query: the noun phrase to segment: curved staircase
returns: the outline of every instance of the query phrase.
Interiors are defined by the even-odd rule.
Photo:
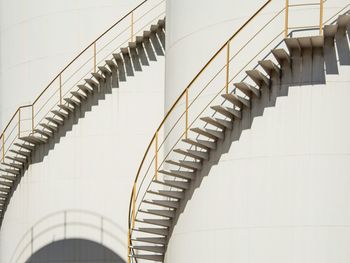
[[[217,150],[219,144],[233,142],[226,138],[236,131],[240,132],[244,129],[249,129],[255,116],[262,115],[263,110],[255,114],[257,108],[274,106],[275,101],[269,101],[274,93],[275,97],[288,95],[288,87],[293,86],[299,86],[325,83],[325,73],[335,74],[330,68],[325,69],[325,57],[332,53],[338,41],[346,40],[349,35],[350,13],[344,13],[337,18],[334,24],[324,25],[323,30],[323,35],[300,37],[288,37],[284,39],[285,48],[277,47],[271,51],[271,57],[258,61],[257,67],[246,71],[246,75],[241,82],[234,83],[233,93],[226,92],[221,94],[222,100],[220,104],[210,104],[211,114],[198,114],[202,124],[188,129],[186,124],[186,130],[180,139],[160,163],[157,156],[159,147],[158,142],[158,129],[147,150],[145,158],[151,147],[155,144],[156,152],[150,163],[146,172],[152,174],[149,185],[144,177],[139,180],[140,168],[137,176],[131,197],[129,219],[129,261],[134,262],[150,261],[164,262],[164,257],[171,233],[181,212],[184,208],[189,196],[188,191],[195,191],[194,182],[199,176],[203,167],[211,167],[211,152]],[[186,106],[186,123],[188,122],[188,106]],[[188,88],[180,97],[187,96]],[[154,164],[156,168],[154,175],[151,170]],[[145,157],[140,166],[144,165]]]
[[[88,75],[74,87],[65,94],[60,90],[60,98],[57,104],[48,111],[41,120],[34,124],[34,116],[32,120],[33,124],[28,134],[24,135],[21,131],[21,112],[26,106],[21,106],[14,115],[20,119],[11,132],[7,132],[12,122],[17,121],[13,117],[2,133],[1,137],[2,143],[1,151],[0,178],[0,225],[1,225],[6,209],[15,190],[26,170],[31,163],[31,158],[36,151],[46,145],[50,144],[54,144],[63,136],[67,129],[62,129],[66,125],[74,125],[72,119],[78,119],[84,116],[84,113],[100,100],[105,98],[105,94],[111,93],[113,88],[119,88],[119,82],[126,82],[128,77],[135,76],[135,72],[142,71],[142,67],[149,66],[151,61],[157,61],[157,56],[164,56],[165,44],[165,18],[160,19],[157,17],[164,17],[164,8],[162,8],[160,14],[158,13],[149,20],[140,26],[141,35],[132,35],[131,39],[128,45],[113,53],[102,63],[96,63],[96,56],[94,68],[89,77]],[[96,42],[118,23],[127,19],[137,10],[149,0],[146,0],[137,7],[103,34],[94,42],[95,54],[96,54]],[[8,133],[15,134],[18,128],[18,133],[8,146],[6,145],[7,141]],[[165,2],[161,1],[144,12],[148,14]],[[34,115],[34,105],[35,101],[31,107]],[[84,53],[88,49],[85,49],[80,55]],[[42,94],[47,91],[46,87]],[[146,31],[141,29],[147,27]],[[61,83],[61,72],[59,76]],[[65,69],[75,60],[75,58]]]

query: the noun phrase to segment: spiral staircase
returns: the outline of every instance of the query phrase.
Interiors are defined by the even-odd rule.
[[[157,152],[154,157],[156,170],[149,184],[142,182],[140,186],[135,182],[130,204],[130,227],[129,256],[131,262],[141,262],[145,261],[163,262],[169,240],[177,220],[184,208],[189,197],[188,191],[195,191],[194,182],[200,175],[202,168],[212,165],[211,160],[211,152],[217,150],[218,144],[229,143],[224,139],[237,130],[242,130],[242,123],[249,118],[249,122],[255,117],[252,113],[257,105],[264,105],[262,98],[267,97],[274,92],[278,92],[276,97],[288,95],[288,86],[300,86],[312,84],[323,84],[325,80],[314,78],[315,70],[319,69],[320,73],[324,72],[324,56],[337,45],[338,41],[346,40],[349,35],[350,13],[345,13],[338,16],[335,23],[323,26],[323,35],[300,37],[288,37],[284,39],[285,48],[278,47],[272,50],[272,58],[256,61],[259,65],[252,69],[246,70],[246,75],[241,82],[233,83],[234,88],[232,93],[228,92],[221,94],[222,100],[220,104],[210,104],[211,113],[199,115],[202,125],[189,128],[184,133],[181,140],[181,147],[171,149],[171,153],[166,155],[161,165],[158,165]],[[303,79],[301,72],[307,70],[308,79]],[[156,142],[156,151],[158,151],[158,142]],[[176,156],[176,158],[170,158],[169,155]],[[155,136],[159,136],[157,131]]]

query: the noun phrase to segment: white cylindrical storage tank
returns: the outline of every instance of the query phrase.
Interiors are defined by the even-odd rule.
[[[350,243],[350,195],[348,189],[350,185],[350,142],[349,138],[350,126],[346,120],[350,110],[347,100],[350,94],[346,84],[349,80],[349,69],[340,62],[338,75],[326,75],[326,84],[290,87],[288,96],[278,98],[275,107],[265,108],[261,115],[253,120],[250,128],[244,130],[240,136],[229,145],[223,146],[226,150],[219,156],[213,155],[215,160],[210,160],[200,179],[192,188],[184,209],[179,213],[168,244],[165,263],[182,262],[282,262],[348,262],[350,258],[348,247]],[[165,105],[167,111],[192,79],[230,36],[254,14],[265,2],[261,1],[216,1],[181,0],[167,2],[167,48]],[[285,1],[272,1],[270,5],[257,16],[231,43],[231,54],[239,50],[265,24],[276,15],[278,19],[262,32],[257,41],[252,41],[231,66],[232,75],[240,69],[261,50],[264,50],[245,70],[251,69],[275,46],[283,39],[285,12],[278,13],[284,8]],[[318,5],[289,7],[289,28],[315,24],[315,30],[288,33],[317,35],[320,10]],[[347,1],[325,1],[323,12],[323,22],[329,19],[347,5]],[[282,33],[273,45],[265,46],[280,32]],[[301,4],[296,1],[289,1],[290,5]],[[169,141],[168,150],[173,146],[174,141]],[[176,108],[184,107],[184,99]],[[167,132],[171,129],[173,123],[169,122]],[[225,50],[221,60],[225,62]]]
[[[1,193],[1,207],[5,198],[10,198],[5,213],[1,213],[0,243],[0,262],[25,262],[44,256],[43,261],[61,258],[57,253],[68,244],[68,248],[80,247],[68,254],[80,258],[84,262],[92,260],[113,260],[113,253],[117,255],[117,262],[127,262],[128,216],[130,196],[137,167],[155,127],[163,115],[164,93],[164,56],[154,53],[152,60],[146,58],[138,70],[132,68],[133,74],[128,74],[123,81],[111,84],[111,80],[101,81],[99,87],[92,88],[77,107],[69,105],[71,112],[61,119],[64,123],[50,126],[55,128],[48,137],[46,143],[38,144],[28,158],[28,165],[9,192],[13,191],[10,197]],[[91,0],[87,1],[0,1],[0,48],[0,101],[1,131],[5,127],[11,116],[20,105],[31,103],[61,69],[113,24],[122,19],[122,22],[97,42],[94,66],[102,66],[106,59],[113,60],[113,54],[120,53],[121,48],[127,48],[130,40],[142,35],[164,17],[164,1]],[[77,91],[77,84],[84,84],[84,78],[91,78],[94,50],[92,45],[89,50],[88,68],[84,68],[85,60],[79,62],[83,70],[71,74],[82,79],[72,85],[67,77],[62,79],[62,87],[66,79],[72,90]],[[51,106],[46,107],[41,104],[44,116],[52,110]],[[142,6],[123,19],[125,15],[144,2]],[[72,98],[69,88],[64,98]],[[9,130],[17,137],[17,127]],[[58,103],[55,96],[49,103]],[[22,112],[22,125],[26,118]],[[34,125],[43,124],[40,119]],[[82,256],[82,249],[88,257]],[[100,254],[95,256],[94,249]],[[91,246],[94,250],[87,251]],[[40,111],[39,105],[35,110]]]
[[[0,84],[1,94],[0,111],[1,129],[5,126],[12,115],[20,105],[31,104],[34,100],[64,66],[100,34],[139,3],[140,1],[127,1],[123,0],[117,1],[106,0],[100,1],[58,1],[52,2],[37,0],[29,2],[21,0],[9,1],[0,0],[0,15],[1,19],[0,28],[1,63],[0,70]]]

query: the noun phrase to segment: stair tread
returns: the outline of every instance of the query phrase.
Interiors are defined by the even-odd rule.
[[[241,112],[235,109],[221,105],[215,105],[210,107],[212,108],[212,109],[225,116],[226,117],[233,119],[241,119]]]
[[[207,152],[193,150],[175,149],[174,148],[174,152],[187,156],[191,157],[195,159],[204,160],[208,160],[209,158],[209,153]]]
[[[178,161],[170,160],[166,160],[165,162],[170,164],[177,165],[177,166],[186,168],[194,170],[199,170],[203,167],[202,166],[201,162],[191,161],[180,160]]]

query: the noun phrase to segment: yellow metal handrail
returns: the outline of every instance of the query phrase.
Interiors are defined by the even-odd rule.
[[[19,107],[12,116],[0,135],[0,159],[3,163],[7,152],[16,140],[21,137],[23,133],[30,134],[34,133],[36,127],[47,115],[53,108],[60,104],[64,103],[63,98],[85,77],[91,72],[97,72],[97,67],[108,55],[104,57],[101,61],[97,61],[97,56],[100,52],[105,50],[117,37],[121,36],[123,32],[130,31],[129,37],[125,40],[121,40],[122,44],[118,45],[118,48],[129,41],[134,41],[134,36],[155,20],[164,15],[164,10],[163,5],[166,0],[144,0],[129,12],[112,25],[85,48],[62,69],[50,82],[35,99],[32,104],[23,105]],[[97,44],[104,40],[109,33],[118,26],[122,24],[127,27],[119,34],[99,49]],[[63,90],[65,84],[70,85],[68,82],[73,76],[76,77],[77,73],[81,73],[84,67],[90,63],[92,58],[92,69],[86,73],[82,73],[83,76],[75,83]],[[162,10],[154,16],[151,14],[153,20],[143,22],[144,16],[159,7]],[[83,56],[87,56],[91,49],[92,55],[81,65],[75,65]],[[78,68],[69,76],[64,81],[63,76],[73,66]],[[17,127],[17,133],[15,137],[12,132],[11,126]],[[136,33],[135,28],[136,23],[140,23],[139,29]],[[140,13],[135,21],[135,12]],[[43,112],[45,106],[48,110]],[[117,49],[113,49],[109,55]],[[55,99],[57,95],[57,101]]]
[[[130,262],[130,258],[132,251],[132,235],[136,217],[140,208],[141,202],[136,208],[136,203],[142,187],[149,188],[153,180],[157,178],[159,169],[183,137],[187,138],[188,134],[188,130],[202,114],[223,91],[229,94],[229,86],[240,73],[269,46],[281,36],[288,36],[290,27],[289,24],[289,8],[299,6],[314,6],[318,5],[320,9],[319,16],[319,25],[315,28],[319,28],[319,34],[322,35],[322,29],[324,24],[328,22],[348,7],[344,7],[324,23],[323,14],[324,4],[328,0],[322,0],[318,3],[304,4],[298,4],[290,5],[288,0],[286,0],[285,6],[278,12],[255,34],[243,46],[238,52],[231,57],[230,54],[230,45],[235,37],[245,29],[250,22],[273,1],[269,0],[234,33],[209,60],[204,66],[186,87],[168,111],[158,127],[151,140],[142,159],[136,174],[130,199],[128,220],[129,224],[128,239],[128,262]],[[284,28],[246,64],[231,79],[229,75],[230,69],[230,63],[245,47],[273,21],[284,13]],[[207,88],[210,84],[225,68],[224,87],[215,94],[208,104],[206,104],[202,110],[193,121],[189,125],[189,110],[193,104]],[[221,54],[223,50],[226,50],[225,65],[219,69],[218,73],[214,75],[189,105],[189,93],[193,85],[215,59]],[[183,117],[185,118],[184,130],[167,153],[160,163],[159,161],[159,151],[163,145],[175,128],[180,122]],[[170,129],[164,137],[163,142],[159,145],[159,134],[162,129],[175,111],[184,99],[185,110],[174,122]],[[154,174],[147,186],[143,186],[147,175],[151,170],[151,166],[154,161]],[[308,30],[313,29],[316,26],[305,26],[301,28]],[[145,169],[145,174],[139,183],[142,168]],[[149,166],[144,167],[147,158],[151,157]],[[154,155],[151,151],[152,145],[156,144]],[[144,191],[141,200],[145,197],[146,191]]]

